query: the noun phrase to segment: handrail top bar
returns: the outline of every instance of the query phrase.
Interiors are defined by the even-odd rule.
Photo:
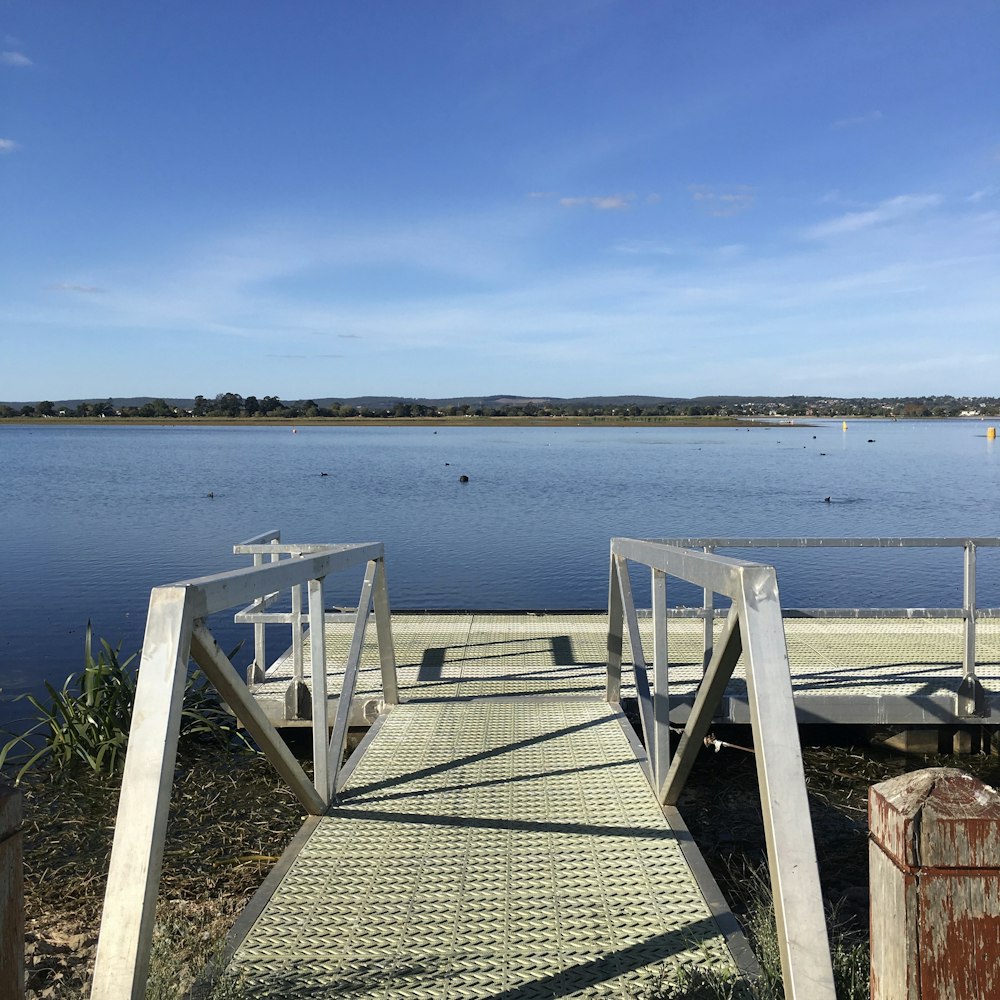
[[[195,617],[201,617],[248,603],[261,595],[281,591],[372,560],[384,559],[384,546],[382,542],[330,545],[315,553],[298,559],[286,560],[180,581],[154,588],[151,597],[164,590],[183,589],[189,591],[189,596],[197,596],[193,609]]]
[[[768,577],[774,582],[774,569],[770,565],[706,553],[701,551],[674,546],[661,542],[621,537],[611,539],[611,553],[613,557],[620,557],[644,564],[652,568],[727,596],[735,600],[742,591],[745,573],[749,571],[761,578]]]
[[[901,537],[781,537],[739,538],[722,537],[680,538],[652,538],[644,540],[686,548],[766,548],[854,547],[905,548],[964,547],[970,543],[978,547],[1000,547],[1000,537],[994,536]]]
[[[243,547],[261,544],[275,540],[280,540],[280,529],[273,529],[252,537],[243,542],[234,545],[234,553],[239,552]]]
[[[342,544],[322,543],[270,543],[258,544],[247,542],[232,546],[234,554],[291,554],[295,555],[302,554],[311,554],[342,548]],[[347,543],[351,544],[370,544],[368,543]]]
[[[767,564],[700,551],[696,548],[674,544],[673,540],[643,539],[620,536],[611,538],[612,553],[616,555],[623,555],[632,561],[646,562],[646,558],[637,554],[647,546],[651,546],[650,553],[665,552],[692,557],[703,563],[733,569],[747,567],[758,567],[769,568]],[[663,568],[654,565],[653,568]]]

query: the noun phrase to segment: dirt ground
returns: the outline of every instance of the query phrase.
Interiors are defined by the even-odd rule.
[[[195,975],[197,962],[219,941],[305,818],[297,802],[263,758],[246,752],[232,756],[215,752],[181,762],[177,773],[161,886],[160,921],[186,926],[191,953],[180,962],[182,978]],[[29,999],[82,997],[93,960],[117,801],[118,783],[81,776],[36,779],[25,786],[25,835],[26,955]],[[1000,783],[1000,759],[994,755],[906,757],[871,742],[878,733],[806,728],[802,730],[803,756],[824,894],[846,933],[866,936],[868,924],[867,799],[869,785],[906,772],[933,766],[960,767],[994,786]],[[750,731],[731,727],[714,733],[718,739],[742,748],[703,749],[678,806],[737,916],[747,907],[753,881],[765,867],[766,856]]]

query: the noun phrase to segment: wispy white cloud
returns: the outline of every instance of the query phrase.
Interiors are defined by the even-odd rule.
[[[971,203],[978,203],[995,196],[1000,192],[1000,188],[996,185],[991,185],[978,190],[967,196],[966,200]]]
[[[689,189],[693,200],[710,215],[717,217],[731,217],[747,210],[752,207],[755,201],[755,191],[750,185],[740,185],[724,190],[718,191],[708,185],[692,185]]]
[[[90,331],[133,339],[177,334],[195,337],[219,358],[231,353],[236,339],[242,356],[259,358],[266,352],[296,360],[345,352],[337,367],[354,394],[397,387],[399,394],[449,395],[487,376],[529,394],[551,390],[551,382],[684,395],[721,391],[809,391],[880,395],[922,391],[985,392],[991,368],[967,366],[968,359],[990,354],[1000,308],[994,292],[999,218],[963,204],[964,211],[915,214],[902,241],[863,227],[857,240],[819,242],[805,254],[796,240],[782,247],[685,245],[649,237],[595,245],[594,252],[544,266],[529,254],[542,237],[534,213],[474,215],[426,221],[400,220],[376,233],[303,222],[265,225],[162,251],[160,257],[97,272],[82,270],[59,291],[106,287],[114,292],[90,296],[88,309],[70,295],[0,300],[0,324],[29,330]],[[897,359],[909,353],[937,357],[943,327],[954,332],[955,356],[947,366],[902,372]],[[466,280],[465,263],[481,242],[493,255],[483,280]],[[300,372],[295,381],[265,387],[293,398],[316,393]],[[348,294],[359,281],[366,286],[378,281],[378,293]],[[703,361],[703,343],[717,344],[710,366]],[[608,330],[621,350],[608,358]],[[284,363],[274,362],[274,374],[288,379]],[[271,371],[258,361],[263,381]],[[639,218],[624,216],[630,230]]]
[[[866,113],[844,117],[833,122],[830,127],[833,129],[845,129],[872,124],[882,119],[883,115],[881,111],[874,110]]]
[[[618,210],[627,209],[635,199],[635,194],[616,194],[604,196],[578,197],[561,197],[558,202],[565,207],[572,207],[589,206],[601,211]]]
[[[102,294],[105,290],[96,286],[70,282],[57,282],[47,286],[49,290],[54,291],[78,294]]]
[[[897,222],[936,206],[942,202],[941,196],[936,194],[927,195],[900,195],[886,200],[867,210],[847,213],[838,217],[808,228],[804,234],[809,239],[827,239]]]
[[[655,240],[634,239],[630,240],[620,240],[614,244],[613,250],[618,253],[637,255],[674,255],[677,251],[672,245]]]
[[[528,193],[527,198],[537,200],[556,199],[561,206],[569,208],[589,207],[601,211],[619,211],[627,209],[637,202],[637,195],[633,193],[617,193],[609,195],[595,196],[578,196],[572,195],[560,196],[558,192],[537,190]],[[643,203],[647,205],[656,205],[662,201],[662,196],[655,192],[651,192],[642,197]]]
[[[309,354],[283,353],[271,353],[263,355],[268,358],[304,360],[315,359],[340,359],[346,356],[342,354],[332,353],[313,353]]]
[[[0,155],[3,155],[18,151],[22,148],[20,144],[14,140],[9,138],[0,138]]]
[[[29,67],[33,65],[32,60],[22,52],[11,50],[0,51],[0,64],[13,67]]]

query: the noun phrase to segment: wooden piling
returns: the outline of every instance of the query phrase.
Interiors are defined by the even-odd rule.
[[[0,784],[0,997],[21,1000],[24,996],[24,929],[22,827],[23,813],[22,798],[19,792]]]
[[[974,1000],[1000,995],[1000,793],[958,769],[932,768],[901,776],[872,787],[869,794],[871,925],[871,1000]]]

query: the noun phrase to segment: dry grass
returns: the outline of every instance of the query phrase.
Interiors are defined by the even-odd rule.
[[[245,752],[232,755],[209,752],[183,760],[177,771],[162,879],[150,998],[175,1000],[214,953],[234,920],[304,819],[297,802],[263,758]],[[29,997],[86,998],[117,804],[118,782],[73,774],[57,778],[36,777],[26,786],[26,900]],[[835,958],[843,997],[867,996],[867,792],[869,785],[899,774],[929,766],[959,766],[993,785],[1000,783],[1000,761],[995,757],[903,757],[871,746],[858,734],[858,743],[825,745],[835,734],[804,732],[804,762],[820,859],[821,880],[839,945]],[[725,749],[701,754],[680,804],[681,811],[718,881],[752,940],[767,974],[757,985],[712,980],[695,971],[661,984],[660,999],[757,1000],[780,995],[768,969],[777,969],[777,953],[763,872],[765,853],[753,755]],[[239,984],[222,982],[218,998],[240,996]],[[749,734],[738,732],[718,735],[748,745]]]
[[[244,752],[233,754],[209,753],[183,761],[177,770],[162,873],[154,965],[162,966],[149,996],[175,998],[210,956],[303,820],[299,805],[263,757]],[[117,806],[118,781],[71,774],[58,777],[39,775],[21,787],[25,795],[25,901],[27,940],[28,998],[87,996]]]

